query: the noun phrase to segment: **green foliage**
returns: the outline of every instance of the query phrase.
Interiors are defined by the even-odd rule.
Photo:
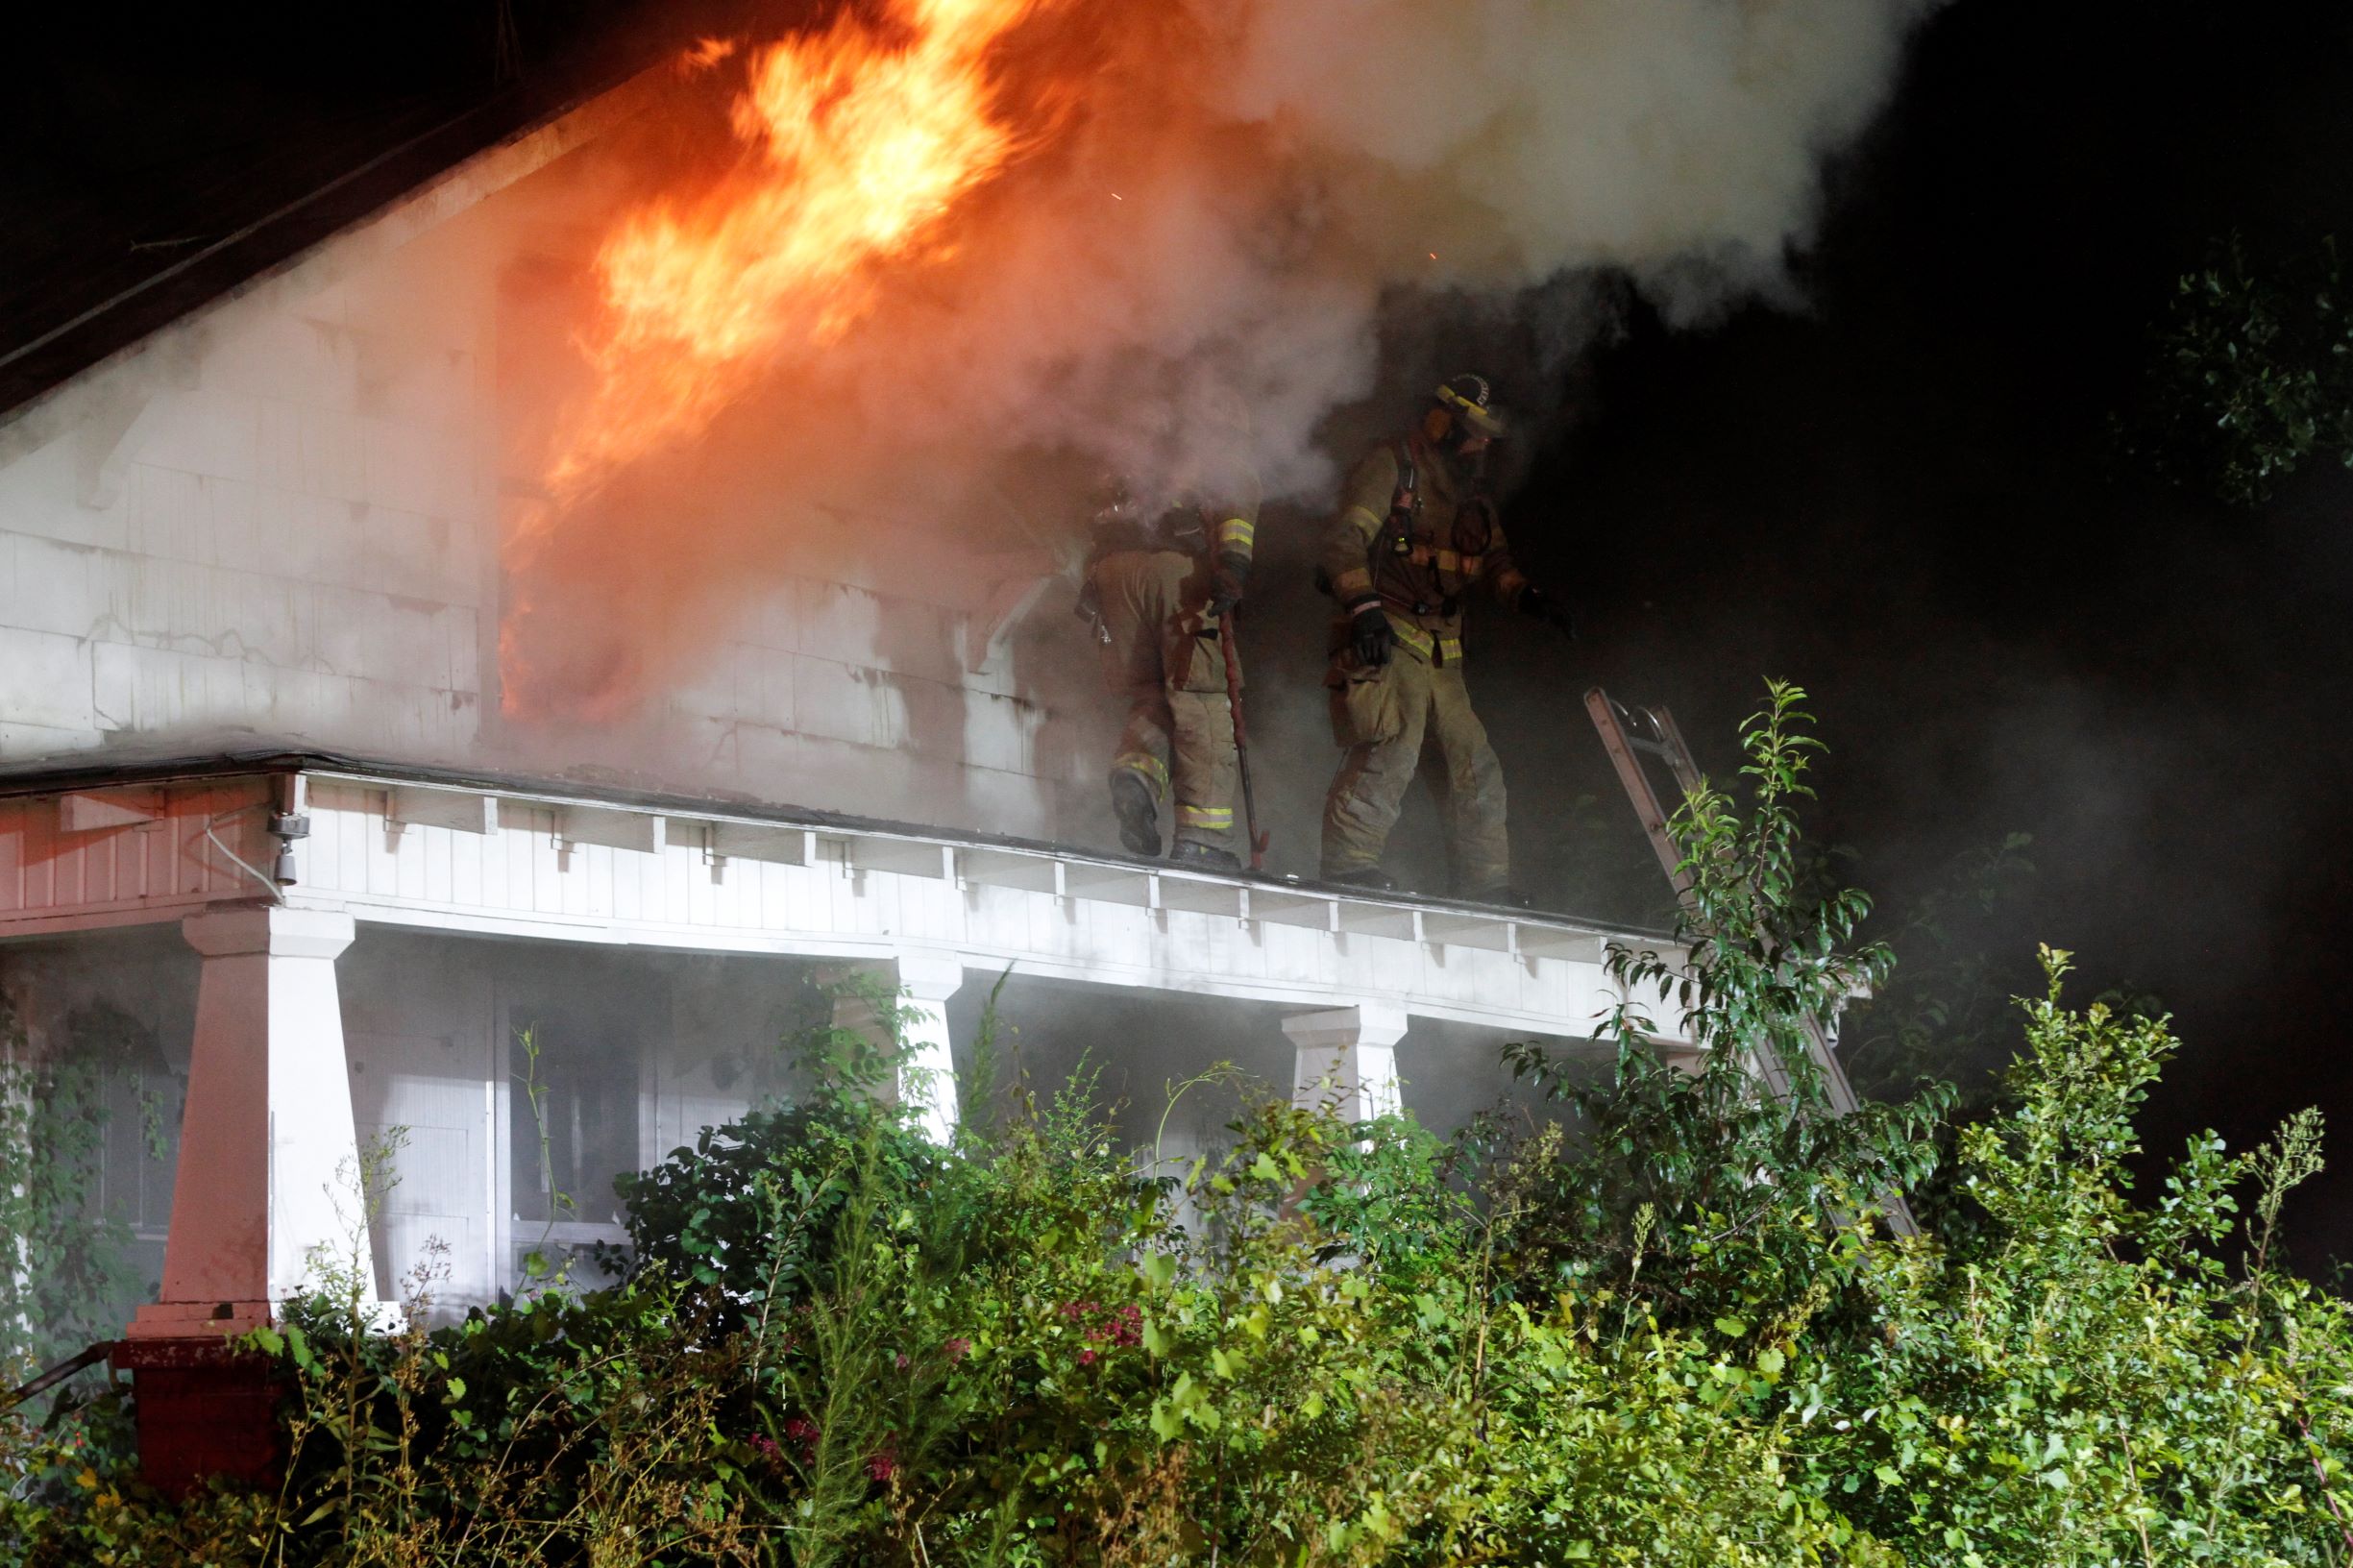
[[[2267,498],[2275,482],[2314,456],[2332,456],[2353,467],[2353,306],[2335,239],[2324,239],[2315,252],[2262,267],[2250,261],[2242,239],[2217,243],[2208,266],[2184,278],[2158,330],[2144,406],[2124,434],[2125,448],[2177,481],[2208,489],[2231,504],[2253,504]]]
[[[313,1259],[322,1292],[256,1342],[283,1366],[291,1465],[278,1497],[214,1491],[175,1507],[133,1483],[118,1413],[102,1401],[42,1432],[4,1428],[0,1563],[318,1564],[1262,1564],[1988,1565],[2353,1562],[2353,1323],[2345,1304],[2287,1272],[2276,1229],[2285,1192],[2320,1167],[2316,1116],[2243,1156],[2196,1139],[2144,1202],[2133,1196],[2134,1117],[2173,1042],[2163,1018],[2064,1005],[2065,955],[2050,954],[2002,1103],[1940,1141],[1939,1097],[1831,1116],[1808,1037],[1885,958],[1851,944],[1863,899],[1809,883],[1793,813],[1806,795],[1802,694],[1780,686],[1746,732],[1745,803],[1704,788],[1678,815],[1694,884],[1678,966],[1662,951],[1612,955],[1630,995],[1605,1082],[1523,1051],[1569,1116],[1437,1139],[1405,1115],[1352,1126],[1278,1102],[1247,1107],[1222,1145],[1175,1164],[1122,1146],[1088,1078],[932,1146],[891,1093],[893,1050],[821,1030],[811,1091],[708,1134],[626,1188],[635,1255],[613,1289],[555,1288],[429,1333],[429,1266],[410,1281],[408,1320],[389,1333],[366,1321],[363,1257]],[[1949,1147],[1952,1226],[1920,1238],[1883,1236],[1874,1207]],[[1693,1072],[1658,1063],[1645,1041],[1645,1008],[1689,1010],[1703,1052]],[[1762,1093],[1754,1066],[1770,1059],[1787,1091]]]
[[[110,1111],[108,1090],[135,1065],[144,1040],[136,1023],[101,1005],[71,1014],[48,1050],[36,1054],[7,996],[0,993],[0,1386],[12,1386],[44,1365],[119,1333],[121,1314],[138,1284],[130,1261],[130,1227],[105,1211],[99,1200]],[[141,1103],[150,1146],[159,1139],[155,1106]]]
[[[2132,1117],[2174,1044],[2162,1020],[2121,1018],[2097,1002],[2076,1014],[2060,1001],[2068,955],[2045,951],[2047,995],[2025,1005],[2026,1038],[2005,1114],[1962,1132],[1960,1184],[1991,1220],[1966,1247],[1896,1249],[1868,1254],[1857,1284],[1851,1339],[1873,1342],[1875,1354],[1823,1361],[1815,1428],[1836,1411],[1806,1460],[1817,1486],[1850,1493],[1856,1517],[1921,1562],[2117,1562],[2342,1563],[2353,1549],[2342,1463],[2353,1436],[2353,1332],[2345,1304],[2277,1269],[2274,1229],[2284,1192],[2318,1168],[2316,1115],[2299,1115],[2265,1149],[2232,1158],[2211,1134],[2192,1140],[2148,1207],[2131,1201]],[[2256,1224],[2241,1234],[2237,1193],[2256,1188]],[[2226,1243],[2237,1233],[2249,1244],[2232,1268]]]
[[[1952,857],[1937,883],[1900,911],[1885,942],[1899,962],[1869,997],[1851,1007],[1842,1022],[1840,1055],[1858,1093],[1890,1100],[1911,1092],[1925,1079],[1951,1078],[1962,1105],[1974,1114],[1990,1110],[1999,1068],[2013,1050],[2014,1016],[2010,998],[2033,985],[2031,955],[1995,951],[1988,933],[2017,919],[2037,875],[2028,834],[2015,833],[1995,844],[1975,846]]]
[[[884,1109],[884,1086],[895,1083],[894,1059],[866,1034],[828,1022],[809,1029],[793,1046],[802,1076],[816,1090],[808,1104],[763,1101],[732,1124],[701,1130],[696,1141],[647,1172],[618,1177],[615,1188],[625,1205],[629,1244],[625,1255],[603,1258],[608,1271],[710,1295],[712,1330],[723,1335],[763,1322],[806,1291],[819,1250],[831,1238],[860,1160],[883,1162],[899,1188],[919,1188],[941,1165],[941,1152]],[[876,1018],[880,1033],[897,1039],[908,1017],[900,1003],[867,978],[837,988]]]
[[[1934,1135],[1949,1091],[1934,1087],[1904,1102],[1868,1102],[1853,1115],[1835,1115],[1813,1049],[1850,996],[1884,979],[1891,960],[1883,946],[1848,947],[1870,905],[1859,891],[1820,887],[1802,851],[1798,809],[1812,794],[1804,779],[1813,750],[1801,689],[1777,682],[1743,730],[1748,807],[1704,779],[1670,821],[1690,884],[1673,948],[1612,951],[1609,967],[1631,997],[1616,1011],[1616,1072],[1605,1085],[1581,1084],[1534,1047],[1515,1047],[1511,1059],[1573,1107],[1585,1137],[1535,1178],[1526,1222],[1509,1254],[1528,1289],[1602,1286],[1639,1292],[1676,1323],[1706,1323],[1724,1313],[1778,1320],[1809,1311],[1845,1266],[1839,1231],[1884,1193],[1911,1188],[1934,1167]],[[1644,995],[1683,1018],[1694,1051],[1685,1069],[1659,1060]],[[1769,1064],[1787,1084],[1783,1095],[1759,1093],[1759,1068]]]

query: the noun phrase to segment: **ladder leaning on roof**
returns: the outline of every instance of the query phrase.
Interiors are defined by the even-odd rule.
[[[1668,709],[1622,705],[1597,686],[1585,694],[1587,709],[1654,851],[1687,913],[1692,909],[1693,881],[1640,754],[1654,755],[1666,763],[1681,795],[1689,796],[1702,782],[1695,761]],[[1802,1019],[1809,1054],[1821,1074],[1831,1109],[1840,1116],[1853,1113],[1859,1103],[1826,1033],[1812,1017]],[[1787,1098],[1791,1090],[1785,1066],[1770,1049],[1749,1053],[1755,1070],[1775,1098]],[[1891,1191],[1881,1195],[1880,1204],[1891,1232],[1906,1236],[1917,1235],[1917,1224],[1902,1194]]]

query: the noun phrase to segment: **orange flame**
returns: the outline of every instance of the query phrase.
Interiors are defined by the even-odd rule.
[[[688,74],[713,67],[733,55],[736,48],[735,40],[710,37],[704,37],[680,60],[680,69]]]
[[[994,112],[986,56],[1016,25],[1052,0],[890,0],[883,26],[846,13],[824,33],[779,42],[756,54],[732,115],[736,134],[757,153],[738,174],[693,203],[659,202],[627,217],[602,247],[597,263],[604,307],[585,345],[596,382],[555,439],[545,484],[554,505],[528,532],[552,528],[555,517],[634,460],[699,432],[785,350],[833,341],[870,306],[874,264],[940,252],[939,221],[961,197],[1000,170],[1020,146],[1020,135]]]

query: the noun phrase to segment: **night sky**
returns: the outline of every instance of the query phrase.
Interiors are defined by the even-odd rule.
[[[2353,691],[2353,476],[2328,468],[2296,478],[2265,508],[2239,512],[2168,489],[2115,458],[2107,420],[2133,399],[2151,322],[2214,235],[2242,231],[2258,255],[2353,231],[2353,7],[2195,0],[1955,0],[1923,27],[1883,123],[1832,166],[1820,241],[1796,261],[1803,309],[1745,308],[1709,331],[1671,335],[1638,306],[1575,374],[1575,423],[1544,452],[1507,517],[1524,559],[1579,605],[1586,635],[1568,654],[1514,629],[1494,646],[1519,665],[1499,694],[1498,744],[1515,779],[1560,775],[1572,789],[1610,789],[1577,699],[1585,684],[1673,705],[1707,766],[1727,763],[1731,732],[1770,674],[1809,687],[1830,747],[1818,827],[1890,911],[1935,884],[1951,855],[2018,831],[2034,835],[2032,887],[1975,934],[2025,981],[2037,940],[2078,952],[2084,994],[2126,984],[2159,996],[2189,1043],[2148,1118],[2160,1147],[2210,1124],[2242,1148],[2290,1110],[2316,1101],[2353,1138],[2353,1074],[2338,1023],[2353,905],[2343,873],[2353,838],[2345,717]],[[61,13],[17,39],[30,68],[0,106],[11,151],[0,191],[0,337],[53,309],[78,276],[201,233],[295,169],[326,165],[488,93],[500,73],[492,3],[362,10],[243,7]],[[611,68],[727,9],[516,3],[522,74]],[[2306,1262],[2353,1254],[2353,1145],[2336,1164],[2295,1213]]]

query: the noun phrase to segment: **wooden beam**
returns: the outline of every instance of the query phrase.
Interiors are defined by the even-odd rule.
[[[665,845],[664,820],[658,815],[603,807],[567,805],[556,807],[554,835],[561,844],[601,845],[644,853],[659,853]]]
[[[1326,933],[1336,930],[1336,900],[1330,897],[1258,887],[1248,889],[1248,919],[1271,923],[1290,925]]]
[[[952,879],[954,870],[952,847],[936,841],[858,837],[848,840],[848,864],[855,871],[880,871],[936,879]]]
[[[397,828],[411,824],[486,835],[498,831],[498,810],[496,797],[470,792],[431,787],[396,785],[389,788],[386,814],[387,826]]]
[[[957,861],[960,874],[968,884],[1054,894],[1065,893],[1062,862],[1048,855],[975,847],[958,851]]]
[[[1430,943],[1505,952],[1511,951],[1511,921],[1495,918],[1434,910],[1421,912],[1422,940]]]
[[[1092,862],[1068,862],[1065,869],[1066,893],[1072,898],[1143,908],[1155,907],[1152,893],[1153,874],[1140,870]]]
[[[1415,910],[1404,907],[1341,900],[1336,906],[1335,929],[1343,934],[1358,934],[1411,941],[1420,936]]]
[[[806,866],[813,860],[810,829],[785,824],[728,821],[699,818],[669,817],[664,834],[668,845],[697,846],[713,858],[736,858],[790,866]]]
[[[1162,872],[1159,877],[1161,908],[1239,919],[1243,918],[1244,891],[1238,883]]]
[[[1521,922],[1517,933],[1518,950],[1523,957],[1541,958],[1571,962],[1601,963],[1605,953],[1605,939],[1593,933]]]

